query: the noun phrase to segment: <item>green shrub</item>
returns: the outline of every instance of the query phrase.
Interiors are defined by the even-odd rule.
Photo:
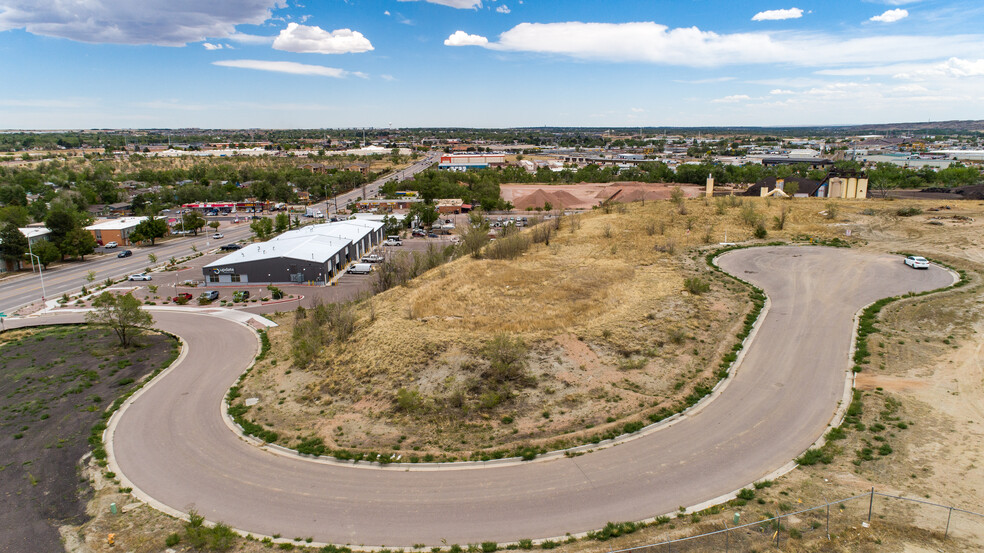
[[[685,278],[684,285],[685,289],[691,294],[698,295],[708,292],[710,289],[710,284],[699,277]]]
[[[487,541],[481,543],[481,549],[483,553],[493,553],[498,550],[498,544],[495,542]]]
[[[808,450],[800,457],[795,460],[798,464],[805,466],[810,466],[818,463],[829,464],[833,461],[833,451],[829,448],[812,448]]]
[[[754,490],[746,488],[742,488],[737,494],[737,498],[747,501],[754,499],[755,495]]]
[[[181,539],[179,534],[175,533],[171,533],[166,537],[165,542],[166,547],[172,547],[178,544]]]
[[[917,207],[911,206],[901,208],[896,211],[896,215],[903,217],[908,217],[921,214],[923,213],[922,209]]]

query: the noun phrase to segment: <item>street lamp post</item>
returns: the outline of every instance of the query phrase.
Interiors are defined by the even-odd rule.
[[[42,311],[44,308],[44,304],[46,295],[44,283],[43,278],[43,272],[42,267],[39,256],[32,253],[28,253],[32,257],[32,261],[36,259],[40,280],[42,292],[41,300],[42,302]]]

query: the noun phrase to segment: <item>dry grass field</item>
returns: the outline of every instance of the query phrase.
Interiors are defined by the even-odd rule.
[[[820,200],[755,202],[760,212],[774,217],[785,204],[791,212],[784,232],[769,227],[767,240],[806,234],[828,239],[843,237],[850,228],[853,247],[874,252],[910,251],[939,259],[966,271],[972,283],[958,290],[896,302],[883,309],[878,332],[870,336],[871,361],[858,376],[864,431],[853,426],[840,441],[830,463],[802,467],[755,491],[754,498],[698,514],[674,515],[668,521],[603,541],[583,540],[556,545],[556,551],[575,553],[608,551],[722,529],[737,511],[744,523],[866,492],[873,486],[880,491],[984,512],[984,439],[984,369],[982,296],[984,204],[973,202],[950,203],[951,209],[932,212],[941,202],[885,201],[837,202],[837,215],[829,220],[821,213],[828,204]],[[703,259],[689,251],[705,248],[702,237],[669,222],[686,221],[674,205],[663,203],[629,206],[628,213],[592,213],[573,234],[566,225],[549,246],[536,245],[523,257],[496,270],[491,262],[464,259],[434,270],[410,286],[389,291],[375,299],[375,322],[370,322],[367,305],[360,308],[356,331],[350,340],[368,347],[373,343],[362,332],[393,317],[392,328],[421,333],[395,336],[392,342],[419,346],[434,327],[483,343],[483,334],[470,329],[464,307],[478,300],[447,302],[409,317],[410,299],[454,297],[450,284],[475,284],[459,275],[463,267],[475,266],[468,275],[498,277],[512,273],[511,267],[542,267],[553,251],[562,256],[567,240],[597,243],[592,250],[599,259],[620,251],[642,253],[632,278],[624,278],[599,297],[615,310],[626,286],[640,274],[656,275],[654,265],[679,280],[636,300],[655,306],[694,299],[681,293],[680,283],[685,274],[704,274]],[[943,540],[947,511],[880,498],[875,501],[872,522],[866,529],[867,499],[857,500],[831,511],[831,537],[827,537],[823,513],[797,515],[783,524],[780,550],[796,552],[896,552],[981,551],[984,522],[954,513],[948,538]],[[128,500],[112,486],[98,490],[90,508],[96,518],[83,528],[63,528],[69,551],[111,551],[105,542],[106,532],[116,532],[127,551],[160,551],[166,534],[180,530],[180,524],[144,506],[117,517],[108,514],[108,501],[126,505]],[[274,340],[274,353],[247,384],[247,389],[268,385],[274,392],[264,396],[262,413],[299,413],[299,422],[280,426],[290,433],[308,432],[313,428],[355,428],[355,422],[323,426],[315,415],[324,399],[296,403],[308,383],[327,382],[325,366],[303,371],[289,367],[291,314],[281,319],[285,326]],[[511,332],[527,332],[531,343],[537,339],[578,346],[585,357],[615,350],[603,337],[630,336],[637,321],[579,317],[573,310],[554,307],[555,313],[568,318],[556,323],[519,320]],[[351,401],[348,419],[335,414],[332,421],[350,420],[380,428],[407,428],[387,394],[372,395],[372,386],[364,401]],[[714,242],[721,241],[726,228],[730,242],[749,239],[752,231],[741,219],[740,208],[729,208],[720,216],[714,206],[688,200],[689,216],[714,226]],[[729,551],[771,551],[773,528],[756,528],[731,536]],[[739,309],[746,301],[738,287],[714,280],[711,292],[696,299],[721,309]],[[391,371],[376,367],[372,383],[387,391],[412,383],[436,366],[429,363],[384,386],[383,376],[404,373],[394,362]],[[725,551],[721,538],[674,544],[672,551]],[[518,279],[498,287],[501,293],[517,288],[549,292],[537,279]],[[869,444],[881,444],[880,436],[894,452],[859,461],[858,452]],[[649,251],[654,244],[663,246],[669,237],[679,241],[676,254]],[[233,551],[268,551],[260,542],[240,541]],[[648,235],[646,227],[651,220],[668,222],[663,234]],[[899,208],[919,206],[924,213],[901,218]],[[318,363],[341,358],[326,350]],[[631,374],[652,372],[653,359],[645,369],[632,369]],[[503,298],[498,306],[522,312]],[[513,301],[537,306],[532,297]],[[608,225],[613,229],[611,239],[603,236]],[[508,316],[490,319],[505,325]],[[689,338],[685,350],[700,341]],[[480,301],[498,297],[488,292]],[[485,423],[498,426],[492,416]]]
[[[563,219],[548,244],[536,244],[515,260],[460,258],[356,306],[354,333],[320,349],[311,364],[299,368],[289,360],[297,340],[293,313],[277,319],[281,326],[270,331],[274,354],[244,381],[242,396],[260,400],[249,417],[278,434],[282,444],[290,446],[317,437],[330,449],[391,452],[409,458],[478,458],[492,450],[532,447],[549,449],[578,444],[631,423],[646,422],[649,415],[677,404],[699,385],[713,385],[718,364],[734,336],[750,307],[745,287],[708,269],[701,254],[723,242],[752,240],[757,226],[767,234],[763,239],[829,240],[846,235],[837,212],[855,208],[854,203],[838,202],[830,219],[826,200],[716,199],[635,203]],[[503,382],[493,374],[500,357],[488,347],[498,336],[516,347],[508,352],[517,373]],[[685,290],[687,278],[697,278],[711,285],[708,292],[696,295]],[[787,218],[781,231],[776,219]]]

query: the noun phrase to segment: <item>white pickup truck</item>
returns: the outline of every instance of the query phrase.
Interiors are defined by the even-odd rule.
[[[361,260],[364,263],[380,263],[384,261],[384,257],[380,255],[376,254],[369,254],[362,257]]]

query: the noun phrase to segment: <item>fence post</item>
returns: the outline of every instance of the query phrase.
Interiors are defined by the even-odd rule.
[[[779,512],[777,509],[776,516],[776,523],[777,521],[776,530],[776,547],[778,548],[780,547],[781,531],[781,524],[782,520],[779,514]]]
[[[725,520],[724,524],[726,531],[725,536],[726,534],[726,548],[725,553],[729,553],[730,529]]]
[[[952,515],[953,507],[949,508],[948,516],[945,533],[944,536],[944,540],[947,539],[948,535],[948,527],[949,529],[950,522]]]
[[[868,522],[870,523],[872,515],[873,506],[874,488],[873,486],[871,489],[871,493],[870,497],[869,504]]]
[[[829,524],[830,514],[830,504],[831,503],[827,502],[826,509],[826,532],[828,540],[829,542],[830,538]]]

